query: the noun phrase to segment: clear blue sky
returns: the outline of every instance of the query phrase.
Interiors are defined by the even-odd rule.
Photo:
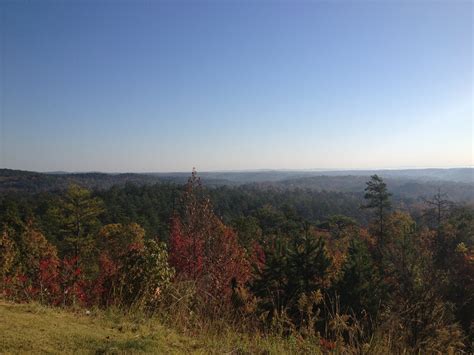
[[[0,167],[41,171],[189,171],[194,166],[201,170],[277,168],[372,168],[468,166],[473,164],[473,1],[336,1],[332,2],[200,1],[5,1],[1,3],[1,142]]]

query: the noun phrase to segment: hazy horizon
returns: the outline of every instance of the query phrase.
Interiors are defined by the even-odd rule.
[[[162,171],[158,170],[154,171],[132,171],[128,170],[118,171],[88,170],[81,171],[79,170],[38,170],[14,169],[7,167],[1,167],[0,169],[6,169],[24,171],[28,171],[49,174],[47,173],[83,174],[92,173],[115,174],[155,174],[153,173],[162,174],[169,174],[178,173],[176,174],[190,173],[194,168],[199,173],[240,173],[263,172],[334,172],[367,171],[394,171],[417,170],[443,170],[466,169],[474,169],[474,166],[453,166],[449,167],[405,167],[383,168],[385,167],[377,168],[352,168],[348,169],[344,168],[332,168],[334,169],[316,168],[297,169],[279,168],[239,169],[213,170],[201,170],[196,167],[192,167],[188,170]]]
[[[201,171],[306,170],[362,170],[473,166],[473,3],[469,1],[441,2],[207,2],[112,2],[4,1],[0,4],[1,24],[0,167],[43,172],[189,172],[194,167]]]

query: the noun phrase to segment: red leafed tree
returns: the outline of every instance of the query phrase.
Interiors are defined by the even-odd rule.
[[[203,238],[198,238],[196,234],[184,234],[180,218],[175,215],[171,220],[170,251],[170,263],[175,269],[178,275],[179,275],[186,279],[197,279],[202,275],[204,252],[203,247]]]
[[[59,277],[60,273],[60,259],[56,257],[41,260],[39,266],[39,273],[38,278],[41,289],[41,297],[43,302],[47,302],[51,304],[57,305],[60,301],[61,294],[60,279]]]
[[[214,213],[209,199],[205,196],[199,179],[194,169],[192,174],[186,186],[181,205],[181,211],[174,216],[171,221],[170,246],[170,263],[176,270],[176,274],[179,279],[195,281],[202,295],[207,295],[216,300],[230,300],[232,289],[232,283],[244,284],[250,277],[250,265],[246,258],[244,249],[238,244],[237,236],[231,229],[224,225]]]
[[[25,280],[21,282],[22,294],[28,299],[37,299],[43,302],[53,303],[58,299],[60,292],[58,272],[59,264],[59,260],[56,248],[51,244],[47,240],[42,233],[35,228],[33,222],[29,221],[24,232],[19,237],[18,241],[20,266],[17,275],[22,277],[18,277],[18,281]]]
[[[93,303],[103,305],[108,305],[113,303],[112,296],[113,289],[113,285],[116,280],[118,271],[118,266],[110,257],[106,252],[102,252],[99,257],[99,264],[100,272],[98,276],[93,285],[91,292],[91,296],[93,299]]]
[[[212,239],[210,247],[205,256],[205,260],[207,275],[206,279],[211,293],[218,297],[224,297],[224,299],[230,299],[232,288],[232,283],[236,283],[241,285],[246,283],[250,276],[250,265],[246,257],[244,249],[239,245],[236,233],[228,227],[223,224],[219,221],[215,221],[217,229],[215,234]]]
[[[77,304],[84,305],[88,303],[88,298],[86,292],[87,287],[85,279],[81,269],[78,265],[77,257],[73,257],[69,258],[63,258],[60,269],[60,279],[62,291],[62,295],[61,302],[65,305]]]

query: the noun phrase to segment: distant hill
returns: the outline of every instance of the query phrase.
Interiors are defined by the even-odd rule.
[[[449,199],[455,201],[474,202],[474,183],[450,181],[448,180],[428,180],[402,177],[384,176],[384,179],[388,186],[389,191],[396,197],[403,198],[408,198],[431,197],[440,190],[442,193],[446,194]],[[345,176],[319,176],[289,179],[278,182],[259,184],[288,189],[309,189],[315,191],[331,191],[351,193],[362,193],[370,176],[361,176],[347,175]]]
[[[435,193],[439,188],[448,194],[451,199],[458,201],[474,201],[474,168],[457,168],[455,169],[424,169],[322,171],[274,170],[223,172],[198,172],[204,184],[211,187],[218,186],[227,186],[250,185],[263,188],[293,189],[297,188],[321,191],[332,191],[356,193],[362,193],[369,176],[376,173],[384,178],[388,184],[391,191],[398,196],[406,198],[415,198],[421,196],[429,196]],[[13,192],[35,193],[40,192],[64,190],[70,183],[76,183],[82,186],[93,189],[107,189],[115,185],[123,185],[130,183],[140,185],[162,183],[184,184],[191,173],[101,173],[97,172],[85,173],[68,173],[58,172],[44,173],[6,169],[0,169],[0,193]]]
[[[173,183],[182,184],[186,182],[190,174],[181,173],[173,174],[149,174],[127,173],[118,174],[100,173],[95,172],[91,173],[62,173],[58,172],[48,173],[44,173],[7,169],[0,169],[0,193],[11,192],[21,192],[32,193],[63,190],[67,188],[72,182],[91,189],[107,189],[115,185],[123,185],[127,183],[131,183],[139,185],[162,183]],[[230,182],[220,181],[216,179],[208,178],[205,182],[210,185],[214,185],[233,184]]]
[[[241,183],[263,182],[280,181],[299,178],[323,176],[360,176],[367,177],[376,173],[384,178],[400,178],[424,181],[446,181],[474,183],[474,168],[456,168],[444,169],[407,169],[393,170],[389,169],[375,170],[284,170],[271,170],[249,171],[223,172],[199,172],[200,176],[204,178],[207,177]]]

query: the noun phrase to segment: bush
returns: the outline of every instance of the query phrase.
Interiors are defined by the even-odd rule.
[[[151,240],[145,241],[144,248],[130,246],[124,257],[122,265],[119,270],[118,289],[119,300],[122,305],[131,306],[143,307],[156,304],[161,298],[162,294],[169,285],[174,275],[174,269],[169,266],[167,249],[165,244]]]

